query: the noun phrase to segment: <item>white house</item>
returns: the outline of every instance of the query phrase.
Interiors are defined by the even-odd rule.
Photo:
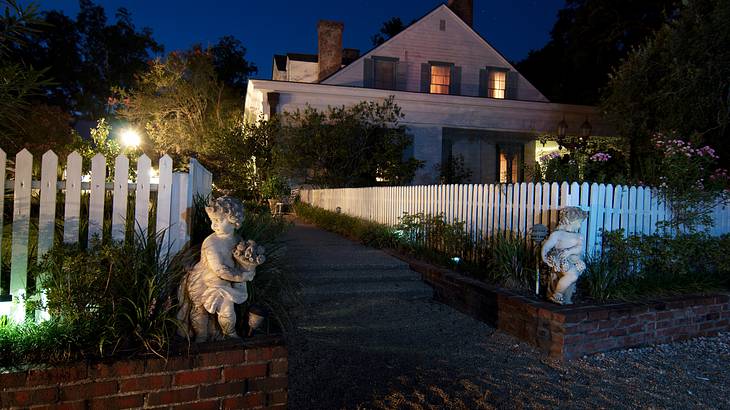
[[[426,165],[418,171],[414,183],[423,184],[436,182],[438,172],[435,166],[453,155],[463,155],[466,165],[472,172],[471,183],[514,182],[525,180],[524,165],[530,166],[545,149],[556,149],[554,145],[544,146],[536,140],[540,135],[555,135],[560,121],[567,123],[568,135],[578,135],[580,126],[588,120],[592,126],[592,135],[610,136],[613,130],[601,117],[595,107],[551,103],[498,52],[472,28],[472,0],[450,0],[448,5],[442,4],[381,45],[360,56],[353,50],[342,48],[343,23],[320,21],[318,28],[318,54],[302,63],[300,55],[276,56],[274,63],[274,80],[249,80],[245,109],[249,118],[302,109],[307,105],[319,109],[329,106],[352,105],[365,100],[381,101],[392,95],[405,115],[403,123],[414,138],[412,154],[415,158],[426,161]]]

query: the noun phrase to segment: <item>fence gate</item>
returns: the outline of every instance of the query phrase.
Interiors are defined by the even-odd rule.
[[[151,209],[155,210],[154,220],[156,233],[164,232],[163,251],[175,254],[189,241],[195,195],[210,195],[213,175],[194,159],[190,160],[188,173],[173,172],[173,161],[168,155],[162,156],[155,169],[145,154],[139,157],[131,177],[129,159],[123,155],[116,156],[112,169],[107,170],[107,159],[100,153],[91,158],[90,174],[83,175],[83,159],[76,150],[66,157],[65,166],[59,173],[59,157],[52,151],[45,152],[40,161],[40,180],[33,180],[34,158],[25,148],[16,155],[10,179],[6,181],[6,172],[0,172],[0,186],[5,187],[5,195],[0,196],[0,209],[4,209],[6,197],[12,199],[12,221],[2,221],[4,213],[0,213],[0,233],[5,232],[4,226],[11,224],[12,236],[0,235],[0,249],[5,241],[10,240],[10,284],[1,288],[8,292],[0,295],[0,316],[10,316],[17,322],[24,321],[29,259],[31,254],[29,246],[31,223],[37,222],[36,258],[41,259],[53,246],[57,221],[63,221],[62,239],[66,243],[77,243],[80,239],[82,223],[87,223],[87,239],[103,235],[105,222],[111,225],[110,238],[118,242],[125,239],[127,219],[131,214],[136,232],[148,233]],[[0,164],[6,169],[7,155],[0,149]],[[38,203],[37,217],[30,209],[35,197]],[[82,222],[82,204],[89,205]],[[156,193],[156,201],[151,197],[150,193]],[[129,204],[133,193],[135,203]],[[0,266],[4,263],[0,251]]]

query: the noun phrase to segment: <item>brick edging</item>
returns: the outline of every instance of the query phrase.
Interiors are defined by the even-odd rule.
[[[242,341],[229,341],[192,345],[190,354],[176,355],[166,358],[140,358],[88,363],[84,362],[60,366],[33,367],[22,369],[0,370],[0,408],[37,406],[73,408],[154,408],[159,406],[178,409],[193,408],[287,408],[288,366],[287,349],[283,338],[278,336],[268,337],[264,336]]]
[[[435,299],[533,345],[551,357],[569,359],[588,354],[617,349],[670,342],[695,337],[716,335],[721,332],[730,331],[730,293],[695,294],[661,298],[644,302],[623,302],[600,305],[584,304],[561,306],[494,286],[447,269],[438,267],[392,250],[385,250],[388,254],[406,262],[411,269],[421,274],[422,280],[433,287]]]

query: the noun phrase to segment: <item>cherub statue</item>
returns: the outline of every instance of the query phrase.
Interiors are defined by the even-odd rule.
[[[582,236],[578,233],[583,221],[589,214],[577,207],[565,207],[560,212],[560,217],[558,226],[549,236],[542,246],[541,255],[542,260],[552,269],[548,286],[548,298],[552,301],[559,304],[571,304],[576,282],[578,278],[586,268],[586,264],[582,259],[582,255],[584,242]]]
[[[240,200],[226,195],[210,201],[205,209],[211,220],[212,233],[202,243],[200,260],[184,277],[178,289],[178,297],[181,306],[176,317],[193,332],[196,342],[240,337],[235,332],[236,317],[234,305],[244,303],[248,298],[246,282],[253,280],[256,267],[265,262],[264,249],[253,241],[243,241],[234,231],[240,227],[244,217],[244,208]]]

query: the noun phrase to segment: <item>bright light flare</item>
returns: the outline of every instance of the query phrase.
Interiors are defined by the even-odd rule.
[[[121,139],[121,144],[127,147],[134,148],[138,147],[141,143],[141,138],[139,134],[136,130],[129,128],[122,130],[120,135]]]

